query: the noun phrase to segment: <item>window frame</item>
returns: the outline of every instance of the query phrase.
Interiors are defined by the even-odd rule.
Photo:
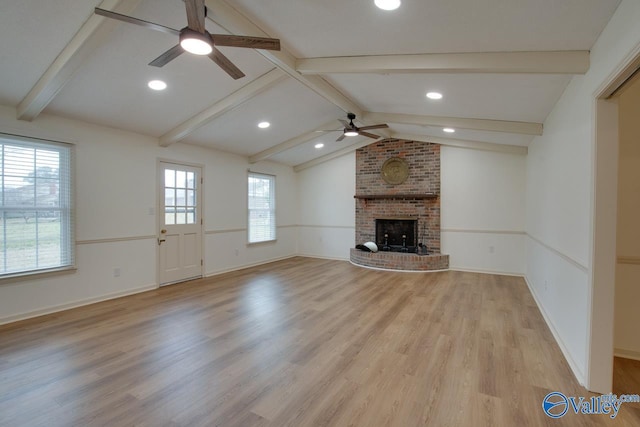
[[[253,245],[278,241],[277,240],[276,194],[276,175],[248,171],[247,180],[247,245]],[[252,200],[250,178],[263,179],[269,180],[269,202],[270,206],[269,210],[269,214],[271,221],[269,226],[272,231],[270,236],[262,240],[251,241],[252,229],[251,215],[253,210],[251,207],[251,198]]]
[[[23,270],[16,270],[4,273],[0,271],[0,283],[8,283],[36,276],[38,277],[76,271],[75,210],[75,145],[70,143],[29,136],[18,135],[0,132],[0,150],[4,153],[5,146],[23,147],[31,149],[39,149],[55,151],[59,152],[58,171],[58,182],[61,205],[51,209],[47,209],[43,206],[23,207],[19,210],[34,212],[52,210],[59,212],[60,220],[60,261],[59,265],[43,267],[27,268]],[[2,155],[0,167],[0,235],[6,232],[4,216],[7,212],[17,211],[17,206],[5,206],[6,189],[4,188],[5,178],[5,159]],[[4,247],[0,245],[0,251],[5,251]]]

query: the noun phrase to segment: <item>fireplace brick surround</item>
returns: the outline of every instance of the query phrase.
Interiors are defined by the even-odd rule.
[[[375,219],[418,219],[418,242],[426,244],[429,255],[419,255],[412,253],[385,252],[369,253],[355,249],[351,250],[351,262],[360,265],[397,270],[439,270],[448,268],[449,256],[440,254],[440,144],[395,139],[386,139],[356,150],[356,245],[376,239]],[[393,157],[401,158],[408,164],[409,175],[403,183],[395,185],[385,182],[381,175],[381,169],[385,161]]]

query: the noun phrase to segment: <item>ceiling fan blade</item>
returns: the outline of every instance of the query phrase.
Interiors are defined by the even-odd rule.
[[[206,29],[205,28],[205,9],[204,0],[185,0],[186,11],[187,15],[188,28],[189,28],[200,33],[204,33]]]
[[[337,142],[341,141],[347,136],[343,133],[341,136],[336,139]]]
[[[94,11],[98,15],[117,20],[137,25],[176,36],[180,36],[180,31],[175,29],[158,24],[132,17],[96,7]]]
[[[226,46],[258,49],[275,50],[279,51],[281,49],[280,44],[280,40],[278,39],[259,37],[236,35],[211,34],[215,46]]]
[[[208,55],[211,59],[234,79],[236,80],[245,76],[245,74],[238,68],[225,56],[217,49],[213,46],[213,51]]]
[[[171,61],[176,58],[184,52],[183,48],[178,44],[165,52],[151,62],[150,61],[149,65],[157,67],[162,67]]]
[[[359,130],[359,135],[368,137],[373,139],[377,139],[381,138],[380,136]]]
[[[367,130],[384,128],[388,128],[389,126],[386,124],[376,124],[378,125],[373,125],[361,127],[360,126],[359,130]]]

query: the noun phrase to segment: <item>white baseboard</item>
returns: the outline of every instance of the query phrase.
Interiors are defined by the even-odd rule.
[[[512,276],[521,277],[525,278],[524,274],[520,272],[510,272],[490,270],[478,269],[473,269],[461,267],[453,266],[449,266],[449,270],[453,271],[468,272],[473,273],[488,274],[497,275]]]
[[[0,325],[11,323],[32,318],[54,313],[92,304],[148,291],[158,289],[157,283],[144,286],[95,297],[79,300],[72,302],[18,314],[0,318]]]
[[[270,263],[292,258],[300,255],[296,254],[291,254],[293,255],[289,255],[265,260],[249,264],[245,264],[238,266],[232,267],[227,269],[217,270],[210,272],[206,272],[204,277],[211,277],[231,272],[238,271]]]
[[[580,385],[586,388],[586,378],[583,372],[578,367],[556,329],[541,303],[533,287],[526,276],[523,276],[538,308],[541,313],[555,340],[562,352],[574,375],[574,376]]]
[[[299,253],[296,256],[319,259],[329,260],[342,261],[349,261],[349,257],[339,257],[323,256],[312,254]]]
[[[614,348],[614,356],[622,358],[630,359],[640,361],[640,352],[638,351],[628,350],[624,349]]]

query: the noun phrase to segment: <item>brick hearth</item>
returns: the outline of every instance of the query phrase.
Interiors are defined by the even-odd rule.
[[[392,252],[367,252],[352,248],[350,254],[350,259],[352,263],[359,265],[376,268],[395,270],[428,271],[449,269],[449,255],[436,254],[430,255],[420,255],[408,253]]]

